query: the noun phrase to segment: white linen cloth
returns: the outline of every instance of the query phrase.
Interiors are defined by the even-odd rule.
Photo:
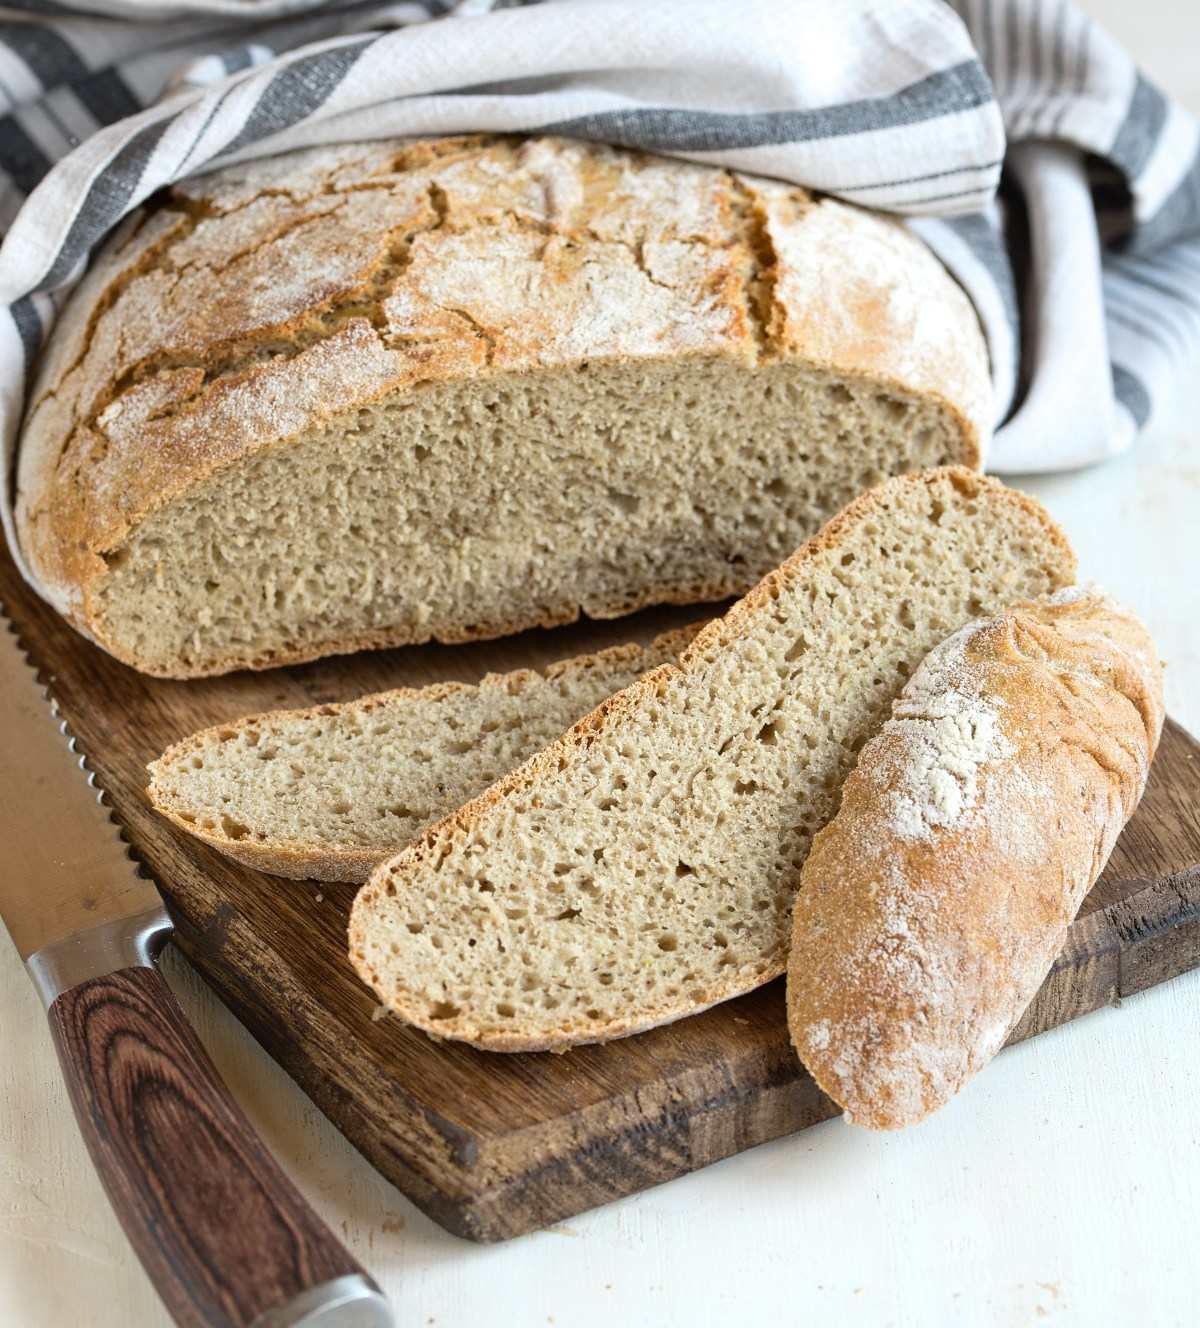
[[[1003,473],[1078,468],[1126,449],[1172,378],[1200,349],[1200,125],[1144,79],[1120,47],[1067,0],[569,0],[368,3],[358,0],[19,0],[0,8],[0,227],[10,227],[0,252],[0,516],[23,572],[12,521],[14,451],[30,366],[92,250],[119,219],[162,185],[231,162],[321,143],[478,130],[546,132],[600,140],[771,175],[902,216],[932,246],[974,300],[989,342],[999,424],[988,466]]]

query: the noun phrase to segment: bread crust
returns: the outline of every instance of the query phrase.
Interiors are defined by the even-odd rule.
[[[718,357],[748,366],[788,359],[940,403],[961,428],[961,464],[979,466],[990,427],[990,390],[983,334],[966,297],[917,239],[894,221],[780,183],[591,144],[478,137],[318,149],[232,168],[176,187],[159,207],[128,218],[96,261],[62,315],[33,392],[20,451],[17,520],[22,550],[56,606],[83,632],[130,665],[166,676],[206,676],[238,667],[262,668],[415,640],[411,626],[354,633],[332,642],[173,668],[139,657],[107,634],[96,595],[142,522],[223,470],[329,425],[350,427],[359,408],[439,382],[559,372],[586,363]],[[690,603],[725,596],[732,587],[707,583],[640,591],[589,611],[612,617],[654,602]],[[579,272],[585,262],[609,275],[622,317],[584,317]],[[497,623],[435,633],[447,643],[572,621],[580,609],[564,603],[536,622]],[[550,291],[529,305],[530,272]]]
[[[1038,503],[992,479],[962,467],[945,467],[897,478],[858,497],[721,617],[704,626],[675,664],[662,665],[600,705],[559,739],[456,812],[433,825],[391,860],[378,866],[353,901],[348,930],[350,959],[363,981],[380,993],[387,986],[365,955],[370,908],[377,894],[388,892],[391,877],[398,880],[460,831],[469,831],[494,805],[520,796],[557,771],[561,762],[586,749],[599,733],[619,726],[624,713],[633,709],[675,675],[699,670],[707,654],[752,631],[758,616],[770,614],[783,587],[804,578],[806,565],[825,551],[837,547],[846,535],[873,516],[885,517],[890,497],[913,487],[937,488],[948,484],[970,498],[986,491],[1004,495],[1041,527],[1062,558],[1064,586],[1075,578],[1075,556],[1066,537]],[[388,1002],[394,1013],[432,1035],[464,1041],[483,1050],[510,1052],[561,1051],[576,1043],[604,1041],[639,1033],[728,1000],[783,974],[788,964],[786,948],[764,960],[759,972],[709,984],[701,1001],[691,997],[645,1009],[644,1017],[596,1023],[579,1020],[548,1034],[530,1035],[507,1029],[478,1029],[469,1018],[453,1017],[432,1022],[423,1006],[413,1002]]]
[[[351,701],[253,713],[198,731],[170,746],[148,768],[147,796],[154,808],[184,832],[247,867],[291,879],[362,884],[379,862],[402,846],[398,842],[390,852],[305,841],[234,839],[217,828],[200,825],[183,806],[172,799],[165,786],[171,769],[210,747],[237,738],[248,729],[263,729],[270,735],[298,722],[352,712],[366,714],[400,700],[431,704],[463,691],[500,689],[510,693],[539,677],[550,680],[599,668],[636,667],[682,652],[705,624],[697,623],[659,634],[647,645],[623,644],[553,662],[541,670],[523,669],[485,675],[476,685],[447,681],[418,688],[400,688],[367,695]]]
[[[852,1123],[880,1130],[916,1123],[945,1103],[1003,1045],[1054,962],[1073,918],[1141,796],[1163,722],[1161,667],[1148,632],[1134,616],[1097,592],[1071,592],[1024,603],[965,629],[932,653],[893,706],[893,719],[864,747],[833,821],[817,835],[800,879],[788,973],[788,1021],[793,1045],[806,1068]]]

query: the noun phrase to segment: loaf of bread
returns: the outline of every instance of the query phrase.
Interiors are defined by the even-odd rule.
[[[153,674],[185,678],[387,645],[480,638],[592,616],[613,617],[654,602],[700,602],[743,592],[853,496],[888,475],[947,462],[979,465],[992,411],[985,344],[969,300],[920,242],[894,221],[775,182],[575,141],[478,137],[329,147],[235,166],[178,186],[121,225],[63,311],[32,394],[19,455],[18,532],[31,568],[69,620],[122,660]]]
[[[942,1105],[1000,1049],[1048,973],[1069,926],[1141,795],[1162,725],[1161,670],[1152,641],[1140,621],[1099,594],[1074,591],[1018,606],[960,631],[932,652],[906,686],[881,732],[864,747],[833,821],[817,836],[801,876],[788,972],[787,1006],[791,1037],[802,1062],[853,1123],[875,1128],[895,1128],[918,1121]]]
[[[553,741],[612,694],[679,654],[700,626],[663,634],[646,647],[630,644],[559,662],[540,672],[526,669],[487,676],[475,687],[452,682],[386,692],[310,709],[259,713],[196,733],[169,748],[150,768],[149,796],[155,807],[183,829],[245,865],[292,878],[363,882],[373,867]]]
[[[552,1049],[634,1033],[746,991],[784,971],[794,892],[811,838],[836,808],[841,781],[910,673],[933,645],[976,614],[1070,583],[1075,563],[1066,541],[1041,508],[1024,496],[964,469],[949,468],[889,481],[857,500],[725,615],[704,628],[680,657],[615,695],[559,740],[375,871],[354,902],[349,928],[351,961],[389,1009],[430,1032],[496,1050]]]

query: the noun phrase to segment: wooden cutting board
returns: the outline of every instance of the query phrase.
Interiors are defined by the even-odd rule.
[[[241,868],[176,831],[152,811],[145,799],[145,764],[192,730],[260,709],[331,702],[379,689],[449,679],[476,681],[484,672],[530,665],[652,634],[699,616],[701,610],[663,611],[477,645],[376,652],[290,669],[197,682],[170,682],[141,677],[81,639],[25,588],[5,552],[0,560],[0,597],[99,776],[136,851],[160,885],[178,927],[176,942],[256,1037],[362,1153],[436,1222],[467,1238],[489,1242],[527,1232],[827,1118],[837,1110],[800,1068],[788,1045],[781,981],[681,1023],[605,1046],[576,1049],[565,1055],[488,1055],[457,1044],[437,1043],[391,1018],[373,1020],[376,1003],[345,960],[344,931],[354,887],[291,882]],[[1169,722],[1143,802],[1071,930],[1067,946],[1014,1036],[1023,1039],[1200,965],[1200,745]]]

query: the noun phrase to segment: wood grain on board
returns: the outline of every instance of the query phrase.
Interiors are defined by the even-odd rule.
[[[229,1006],[357,1148],[436,1222],[467,1238],[488,1241],[522,1234],[829,1117],[836,1110],[801,1069],[787,1041],[781,982],[665,1028],[599,1047],[578,1048],[565,1055],[492,1055],[431,1039],[391,1018],[372,1020],[376,1001],[348,967],[343,936],[354,887],[286,881],[241,867],[183,835],[154,813],[145,798],[145,765],[168,745],[196,729],[269,707],[323,704],[379,689],[449,679],[475,681],[487,671],[530,666],[627,640],[640,640],[699,616],[702,610],[664,610],[473,645],[369,652],[288,669],[184,683],[140,676],[79,637],[23,585],[6,553],[0,561],[0,596],[108,793],[135,849],[160,885],[178,928],[175,940]],[[1200,745],[1169,722],[1145,798],[1070,932],[1067,946],[1014,1036],[1023,1039],[1200,965]]]

